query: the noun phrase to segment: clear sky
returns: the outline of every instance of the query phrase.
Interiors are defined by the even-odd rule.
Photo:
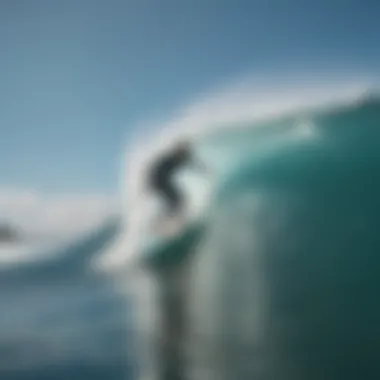
[[[0,0],[0,186],[35,189],[48,192],[98,192],[112,193],[118,185],[120,161],[127,131],[143,120],[162,117],[206,90],[242,73],[251,72],[268,75],[286,68],[337,68],[373,72],[380,66],[380,1],[374,0],[133,0]]]

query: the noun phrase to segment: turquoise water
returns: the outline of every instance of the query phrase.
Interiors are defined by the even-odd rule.
[[[374,102],[355,107],[319,113],[312,116],[315,134],[305,139],[291,139],[291,128],[279,127],[272,135],[271,149],[254,149],[226,178],[215,196],[213,214],[209,221],[211,228],[204,242],[199,246],[194,265],[191,309],[195,315],[191,325],[194,351],[191,366],[198,379],[287,379],[291,380],[316,379],[374,379],[380,377],[380,366],[377,359],[380,337],[380,306],[377,295],[380,289],[380,173],[380,103]],[[244,146],[249,135],[242,133]],[[266,139],[265,130],[259,138]]]

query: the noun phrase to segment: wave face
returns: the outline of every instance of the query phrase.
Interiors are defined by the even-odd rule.
[[[261,129],[242,129],[214,135],[207,143],[209,147],[216,146],[245,153],[234,156],[237,160],[221,182],[214,197],[204,237],[198,246],[193,259],[189,308],[191,316],[190,330],[186,346],[190,347],[187,365],[190,380],[229,380],[245,378],[261,380],[277,379],[292,380],[375,378],[380,377],[380,365],[377,359],[378,345],[380,338],[380,308],[376,297],[380,289],[380,199],[380,100],[370,100],[361,104],[309,114],[306,131],[297,127],[298,118],[280,119]]]

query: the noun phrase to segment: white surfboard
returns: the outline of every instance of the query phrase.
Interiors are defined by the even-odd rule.
[[[160,220],[156,220],[152,225],[150,233],[158,237],[162,238],[167,239],[178,234],[185,226],[186,222],[184,218],[178,218],[172,217],[174,218],[163,218]]]

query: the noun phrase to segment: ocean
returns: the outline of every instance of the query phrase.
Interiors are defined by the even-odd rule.
[[[192,326],[198,358],[190,360],[194,380],[235,380],[240,378],[301,380],[308,379],[379,379],[378,346],[380,336],[377,294],[380,288],[378,250],[380,245],[378,235],[380,204],[377,199],[379,189],[380,101],[375,98],[341,107],[287,116],[260,124],[240,126],[211,134],[198,147],[222,173],[210,202],[215,206],[205,228],[205,243],[195,247],[194,284],[189,310],[197,314]],[[94,259],[103,255],[123,232],[121,220],[115,217],[94,233],[61,249],[50,258],[12,267],[0,267],[0,379],[12,380],[137,379],[139,371],[136,347],[139,332],[135,301],[120,289],[120,276],[111,271],[97,272],[92,266]],[[180,255],[185,247],[178,243],[170,255]],[[252,205],[243,204],[246,196],[255,198]],[[191,187],[197,184],[183,179]]]

